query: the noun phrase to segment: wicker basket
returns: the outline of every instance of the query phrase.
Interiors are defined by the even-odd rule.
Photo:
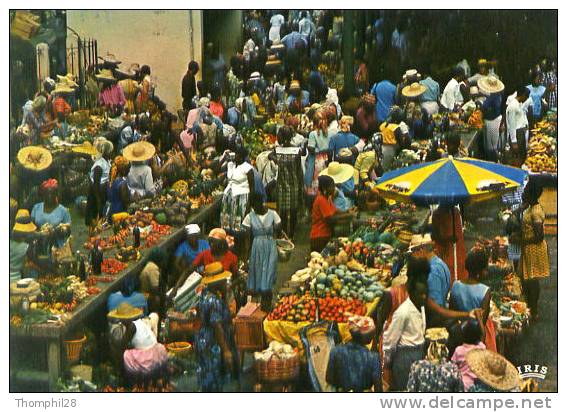
[[[166,344],[166,347],[167,351],[174,355],[179,356],[187,355],[187,354],[191,353],[193,347],[192,346],[189,342],[171,342],[173,343]]]
[[[257,373],[258,381],[267,383],[292,381],[298,377],[300,370],[299,356],[296,354],[292,357],[283,359],[278,357],[277,355],[273,355],[268,361],[262,361],[256,360],[255,364]]]
[[[295,247],[293,243],[284,234],[284,239],[277,239],[276,241],[278,253],[278,257],[280,261],[284,262],[289,260],[291,253]]]
[[[86,335],[83,335],[83,337],[79,339],[73,340],[65,340],[64,343],[66,351],[67,359],[68,363],[75,363],[79,361],[82,350],[85,343],[87,339]]]

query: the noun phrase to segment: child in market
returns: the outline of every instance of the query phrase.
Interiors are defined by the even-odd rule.
[[[468,391],[469,389],[474,383],[476,376],[471,370],[466,360],[466,354],[473,349],[486,349],[486,347],[481,340],[482,332],[479,322],[475,319],[471,319],[464,322],[461,327],[463,340],[463,344],[457,347],[451,359],[451,361],[457,365],[461,373],[462,378],[465,391]]]

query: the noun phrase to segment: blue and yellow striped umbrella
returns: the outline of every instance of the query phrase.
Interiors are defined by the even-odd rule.
[[[423,206],[438,204],[450,206],[461,203],[485,200],[499,195],[503,192],[513,190],[522,184],[528,173],[521,169],[504,165],[471,158],[455,158],[449,157],[437,161],[418,164],[385,173],[378,181],[375,188],[383,197],[403,202],[411,202]]]

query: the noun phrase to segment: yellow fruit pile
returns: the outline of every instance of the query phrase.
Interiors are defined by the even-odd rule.
[[[536,173],[546,172],[549,173],[557,173],[557,158],[555,154],[556,146],[555,139],[547,135],[539,133],[533,136],[530,140],[528,151],[528,156],[526,160],[525,165],[531,172]]]
[[[530,171],[534,173],[548,172],[549,173],[557,173],[557,160],[555,156],[551,156],[547,154],[538,154],[536,155],[529,156],[526,160],[525,164]]]

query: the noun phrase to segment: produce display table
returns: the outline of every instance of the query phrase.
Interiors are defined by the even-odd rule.
[[[298,348],[300,354],[303,354],[303,345],[299,334],[300,330],[312,323],[308,321],[302,322],[296,322],[277,320],[264,320],[263,324],[267,342],[274,341],[289,344],[295,348]],[[338,330],[342,342],[347,342],[351,340],[351,336],[349,330],[348,323],[338,323]],[[367,316],[375,310],[381,299],[377,299],[372,302],[367,304]]]
[[[112,282],[96,284],[102,290],[98,294],[89,297],[79,304],[72,313],[70,318],[63,323],[48,323],[32,325],[27,327],[10,327],[10,340],[17,345],[18,341],[34,340],[39,342],[38,348],[46,346],[47,374],[39,373],[40,379],[48,379],[50,392],[54,390],[61,371],[61,355],[63,341],[67,335],[82,323],[88,320],[91,315],[101,308],[105,307],[109,295],[119,289],[125,279],[130,276],[137,276],[146,264],[147,250],[142,252],[142,259],[136,262],[132,262],[125,270],[118,274]],[[207,221],[218,211],[222,199],[219,197],[211,204],[203,207],[189,218],[189,223],[201,224]],[[173,249],[184,237],[184,228],[177,228],[169,235],[164,237],[156,247],[164,249]]]

